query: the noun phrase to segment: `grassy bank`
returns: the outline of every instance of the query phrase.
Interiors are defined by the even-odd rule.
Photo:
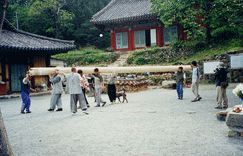
[[[86,47],[88,48],[84,48],[66,53],[58,54],[51,57],[53,57],[59,59],[65,60],[66,63],[67,61],[68,66],[72,66],[72,64],[75,64],[76,66],[80,66],[99,65],[106,65],[112,63],[117,60],[118,54],[113,53],[109,52],[106,52],[102,50],[91,47]]]
[[[166,50],[165,52],[166,47],[154,47],[146,49],[134,51],[131,56],[127,59],[127,64],[130,65],[173,65],[179,63],[187,64],[193,61],[193,60],[198,61],[205,58],[209,58],[214,55],[217,55],[228,52],[232,50],[239,50],[243,49],[243,43],[241,40],[233,39],[228,41],[224,41],[224,43],[217,44],[213,44],[209,46],[203,43],[197,43],[189,42],[182,44],[178,43],[177,45],[171,45],[172,49],[170,50]],[[185,53],[185,56],[180,54]],[[167,49],[169,49],[168,46]]]

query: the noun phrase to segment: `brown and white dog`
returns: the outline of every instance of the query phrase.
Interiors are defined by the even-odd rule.
[[[126,91],[123,87],[122,91],[123,89],[123,92],[120,92],[116,93],[116,98],[118,98],[119,102],[121,102],[120,99],[120,97],[123,97],[123,102],[122,102],[123,104],[125,100],[126,100],[128,104],[128,101],[126,97],[126,95],[125,91]]]

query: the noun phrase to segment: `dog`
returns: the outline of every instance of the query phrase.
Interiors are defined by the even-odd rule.
[[[120,92],[116,93],[116,98],[118,98],[119,102],[121,102],[120,99],[120,97],[123,97],[123,102],[122,102],[123,104],[125,100],[126,100],[128,104],[128,101],[126,97],[126,92],[125,94],[126,91],[123,87],[122,91],[123,89],[123,92]]]

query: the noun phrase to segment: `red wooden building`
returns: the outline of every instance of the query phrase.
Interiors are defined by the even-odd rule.
[[[180,24],[175,24],[169,27],[165,28],[163,23],[160,22],[157,18],[157,14],[151,12],[151,5],[150,0],[111,0],[111,2],[104,8],[97,13],[92,17],[91,22],[98,28],[111,34],[111,46],[117,51],[122,51],[133,50],[142,48],[147,47],[156,46],[156,45],[160,47],[164,46],[169,45],[173,42],[180,40],[186,40],[186,33],[184,33],[182,28]]]

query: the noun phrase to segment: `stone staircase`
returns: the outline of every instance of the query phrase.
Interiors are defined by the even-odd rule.
[[[124,52],[121,52],[120,57],[113,63],[107,66],[110,67],[117,67],[125,65],[126,63],[127,58],[131,55],[133,51],[128,51]]]

